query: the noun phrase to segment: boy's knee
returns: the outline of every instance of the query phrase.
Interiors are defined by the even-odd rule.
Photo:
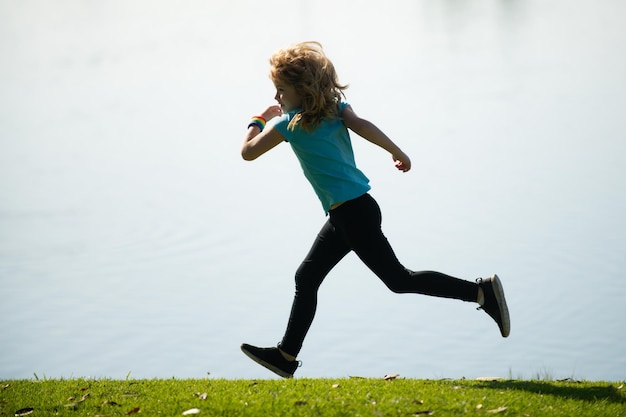
[[[315,274],[309,273],[311,272],[304,269],[299,269],[295,275],[295,286],[297,291],[317,291],[323,279],[323,276],[321,279]]]
[[[388,288],[390,290],[394,293],[400,294],[408,292],[406,286],[401,284],[403,283],[398,280],[393,280],[395,281],[384,281],[385,284]]]
[[[378,276],[388,288],[391,291],[398,294],[410,292],[410,288],[409,282],[411,278],[411,271],[403,267],[402,267],[394,269],[395,270],[384,275],[382,274]]]

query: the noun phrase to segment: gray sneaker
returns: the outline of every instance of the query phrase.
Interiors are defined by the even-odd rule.
[[[510,333],[510,321],[508,309],[506,302],[502,285],[500,280],[497,275],[494,274],[493,276],[485,279],[479,277],[476,281],[483,291],[484,297],[484,303],[477,309],[482,309],[491,317],[495,320],[499,327],[502,337],[508,337]]]
[[[301,365],[301,361],[290,361],[284,358],[277,347],[267,348],[261,348],[244,343],[241,346],[241,351],[254,361],[280,376],[284,378],[292,378],[297,368]]]

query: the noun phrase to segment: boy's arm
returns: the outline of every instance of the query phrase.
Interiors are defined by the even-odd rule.
[[[396,168],[404,172],[410,171],[411,166],[411,162],[409,157],[383,132],[376,126],[368,120],[358,117],[349,105],[343,111],[342,117],[344,123],[349,129],[370,142],[377,145],[390,153],[395,163]]]
[[[259,157],[285,140],[282,134],[276,129],[270,126],[269,126],[261,132],[260,128],[256,126],[249,127],[242,146],[241,153],[244,160],[250,161]],[[281,114],[281,110],[279,106],[270,106],[260,115],[267,120],[268,120]]]

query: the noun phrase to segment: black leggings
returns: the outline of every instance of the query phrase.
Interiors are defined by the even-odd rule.
[[[329,212],[329,218],[322,228],[308,254],[295,274],[296,291],[286,331],[280,346],[283,351],[294,356],[298,354],[315,315],[318,289],[328,273],[345,255],[352,251],[381,279],[390,290],[396,293],[415,293],[476,302],[479,287],[476,283],[455,278],[438,272],[428,271],[415,272],[404,268],[395,255],[381,229],[381,211],[376,201],[368,193],[355,199],[348,201]]]

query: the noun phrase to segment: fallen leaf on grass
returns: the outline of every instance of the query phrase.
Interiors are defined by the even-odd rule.
[[[200,400],[206,400],[208,395],[205,391],[204,393],[196,393],[196,397],[197,395]]]
[[[423,411],[418,411],[413,414],[414,416],[427,415],[432,415],[435,413],[431,410],[421,410]]]
[[[26,408],[20,409],[15,412],[15,416],[23,416],[31,414],[34,412],[34,408],[30,407],[28,407]]]
[[[620,390],[622,389],[624,385],[622,384],[618,386],[617,389]]]
[[[332,388],[337,388],[341,385],[337,383],[336,383],[332,385]]]
[[[567,382],[578,383],[579,385],[583,381],[575,380],[572,378],[569,377],[567,378],[557,380],[557,382]]]
[[[130,410],[125,413],[127,415],[131,415],[139,412],[140,410],[140,408],[138,407],[136,407]]]
[[[64,405],[68,408],[73,408],[77,407],[80,403],[84,402],[86,399],[90,397],[90,395],[89,393],[85,393],[80,399],[76,401],[74,396],[68,398],[68,401],[74,401],[74,402]]]
[[[400,375],[398,374],[388,374],[383,377],[383,380],[394,380]]]
[[[10,384],[7,384],[2,387],[3,390],[9,388],[10,386]]]
[[[201,410],[197,408],[193,408],[188,410],[187,410],[182,413],[184,415],[193,415],[198,414],[202,411]]]
[[[118,406],[119,406],[121,405],[113,401],[105,400],[103,403],[103,405]]]
[[[485,412],[493,414],[502,412],[508,409],[506,408],[508,407],[499,407],[496,409],[488,410]]]

